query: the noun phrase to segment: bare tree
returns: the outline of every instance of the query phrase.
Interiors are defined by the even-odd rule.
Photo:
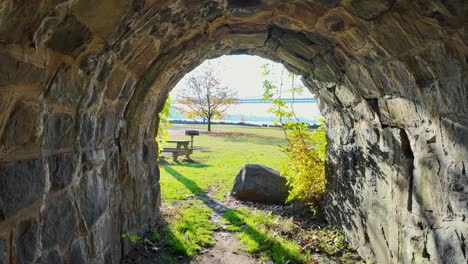
[[[178,102],[186,107],[179,109],[185,112],[188,118],[192,118],[198,116],[207,120],[208,124],[208,131],[211,131],[211,120],[214,119],[221,118],[225,113],[229,106],[238,102],[236,93],[226,86],[222,86],[219,79],[215,76],[215,72],[211,65],[203,67],[200,71],[190,76],[187,81],[187,85],[178,94]]]

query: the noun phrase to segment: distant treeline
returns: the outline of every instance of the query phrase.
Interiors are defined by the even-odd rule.
[[[247,126],[254,127],[275,127],[280,128],[281,126],[280,125],[264,124],[255,124],[243,122],[232,122],[216,121],[212,121],[212,124],[229,125]],[[203,125],[207,123],[206,122],[195,120],[170,120],[169,122],[172,124],[199,124]],[[315,124],[308,124],[310,129],[314,129],[318,128],[319,125]]]

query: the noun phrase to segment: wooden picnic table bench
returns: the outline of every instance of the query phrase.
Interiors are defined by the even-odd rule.
[[[190,154],[192,154],[194,148],[190,147],[189,146],[189,142],[190,144],[191,140],[168,140],[167,143],[174,143],[176,144],[176,148],[172,148],[168,147],[163,148],[162,152],[172,153],[173,161],[177,163],[178,156],[180,156],[185,155],[187,159],[191,160],[190,159]]]

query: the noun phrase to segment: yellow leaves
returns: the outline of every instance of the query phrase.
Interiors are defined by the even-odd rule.
[[[322,123],[319,128],[311,132],[304,127],[298,126],[288,134],[288,145],[282,150],[287,154],[287,158],[282,165],[281,173],[287,177],[288,184],[291,188],[288,200],[301,200],[311,204],[316,207],[320,202],[325,190],[325,160],[326,138]]]

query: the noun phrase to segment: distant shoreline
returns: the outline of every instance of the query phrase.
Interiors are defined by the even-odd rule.
[[[259,122],[255,123],[244,122],[238,121],[240,122],[231,121],[233,122],[221,121],[211,121],[212,126],[213,125],[235,125],[240,126],[261,127],[274,127],[281,128],[281,126],[279,125],[275,125],[264,123]],[[177,119],[175,120],[170,120],[168,121],[172,124],[192,124],[203,125],[207,125],[207,122],[200,121],[196,120],[185,120]],[[319,125],[315,124],[308,124],[310,129],[314,129],[318,128]]]

